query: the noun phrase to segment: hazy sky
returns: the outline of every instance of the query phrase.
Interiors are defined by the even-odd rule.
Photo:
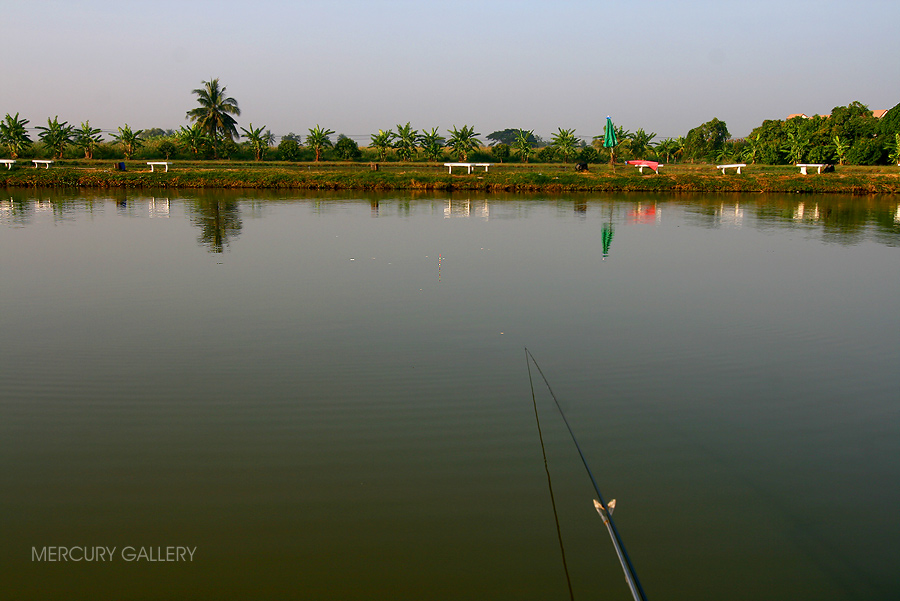
[[[371,133],[410,121],[416,130],[471,125],[483,136],[503,128],[530,128],[545,138],[562,126],[588,138],[602,133],[606,115],[625,128],[656,132],[659,138],[677,136],[714,117],[725,121],[733,137],[743,136],[766,119],[783,119],[790,113],[823,114],[857,99],[872,109],[890,108],[900,102],[900,1],[896,0],[670,0],[615,1],[456,0],[200,1],[0,0],[0,30],[4,59],[0,64],[0,116],[17,113],[39,126],[55,115],[77,126],[84,120],[107,131],[118,127],[178,129],[196,103],[191,91],[216,76],[241,106],[240,126],[265,126],[278,136],[320,125],[367,142]]]

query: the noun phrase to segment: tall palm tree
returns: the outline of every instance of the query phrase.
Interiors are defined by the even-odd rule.
[[[220,137],[232,141],[239,136],[236,126],[237,122],[231,115],[240,116],[240,110],[237,102],[234,98],[226,96],[226,86],[220,86],[218,78],[213,78],[209,81],[203,81],[204,87],[193,90],[192,93],[197,95],[197,100],[200,106],[187,112],[186,115],[192,122],[196,122],[208,135],[212,141],[218,156],[218,144]]]

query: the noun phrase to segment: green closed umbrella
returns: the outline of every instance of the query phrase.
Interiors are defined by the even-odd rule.
[[[614,165],[614,148],[617,144],[617,140],[614,126],[609,115],[607,119],[605,132],[604,147],[610,149],[610,163]]]

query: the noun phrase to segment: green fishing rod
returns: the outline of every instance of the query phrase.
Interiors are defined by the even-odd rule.
[[[647,601],[646,597],[635,570],[612,518],[612,514],[615,507],[615,499],[611,500],[608,504],[605,502],[596,480],[589,466],[572,428],[562,409],[560,404],[547,379],[533,355],[526,347],[525,352],[537,369],[543,379],[560,415],[568,430],[590,479],[599,500],[594,500],[594,506],[607,528],[624,573],[625,579],[635,601]]]

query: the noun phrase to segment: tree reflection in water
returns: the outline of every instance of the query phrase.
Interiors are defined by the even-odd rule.
[[[236,237],[240,235],[242,224],[239,203],[235,200],[208,197],[194,200],[189,204],[190,218],[192,223],[200,228],[201,232],[198,238],[200,244],[208,247],[211,253],[222,253]]]

